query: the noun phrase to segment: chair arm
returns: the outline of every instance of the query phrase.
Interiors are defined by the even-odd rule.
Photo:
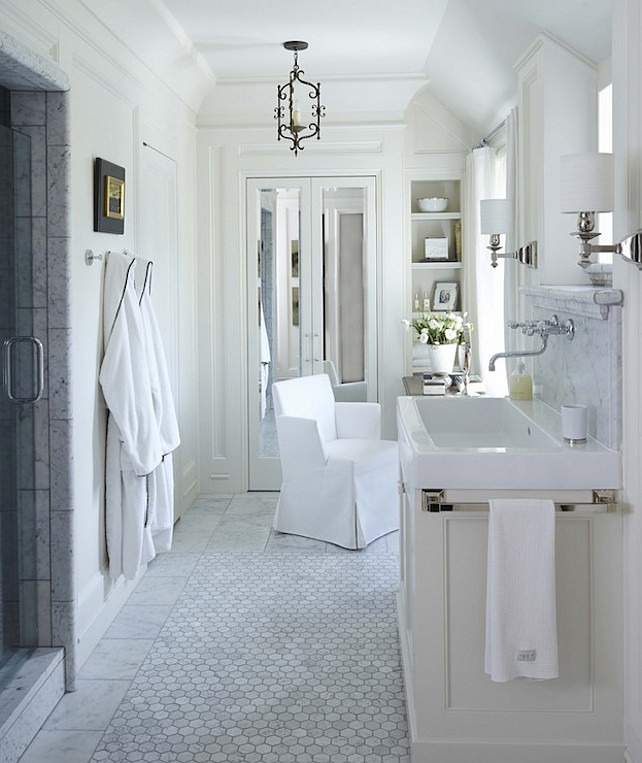
[[[367,399],[367,383],[362,381],[357,382],[351,382],[343,383],[333,386],[333,391],[336,402],[365,402]]]
[[[338,438],[371,439],[381,439],[381,407],[379,403],[369,402],[336,402],[335,407],[335,416]]]
[[[281,462],[284,476],[290,473],[299,473],[314,469],[324,469],[327,457],[317,421],[313,419],[285,416],[277,416],[276,421]]]

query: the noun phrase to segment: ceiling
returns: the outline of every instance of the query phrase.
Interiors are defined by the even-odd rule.
[[[220,83],[247,80],[284,78],[292,65],[292,54],[281,47],[285,40],[306,40],[310,47],[299,55],[299,65],[312,80],[332,78],[396,77],[421,74],[429,80],[432,94],[470,127],[482,126],[514,91],[513,64],[540,31],[545,30],[597,64],[610,56],[612,0],[396,0],[324,0],[314,3],[302,0],[156,0],[154,4],[175,20]]]

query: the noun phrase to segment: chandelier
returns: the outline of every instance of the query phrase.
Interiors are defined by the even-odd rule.
[[[325,107],[320,104],[320,83],[315,84],[302,79],[303,71],[298,68],[298,51],[307,49],[309,43],[302,41],[288,41],[283,43],[283,47],[294,52],[294,65],[289,74],[289,79],[287,83],[277,86],[277,106],[275,110],[275,118],[277,122],[277,132],[278,140],[284,139],[290,141],[290,148],[297,155],[299,150],[305,149],[301,141],[314,137],[320,140],[320,119],[325,116]],[[303,117],[298,98],[298,90],[312,102],[310,109],[310,118]]]

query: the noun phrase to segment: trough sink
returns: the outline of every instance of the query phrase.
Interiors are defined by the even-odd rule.
[[[620,455],[590,437],[586,444],[571,446],[564,442],[561,432],[561,418],[558,412],[538,400],[519,402],[504,398],[480,397],[414,397],[398,397],[398,432],[402,472],[405,485],[411,488],[553,490],[618,489],[621,485]]]

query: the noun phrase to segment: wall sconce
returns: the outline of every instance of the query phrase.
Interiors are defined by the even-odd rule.
[[[591,244],[592,239],[600,235],[595,229],[595,212],[613,212],[614,202],[614,163],[613,154],[591,153],[564,155],[560,157],[560,200],[562,213],[578,213],[578,229],[570,234],[580,241],[580,259],[578,263],[582,268],[598,267],[591,262],[590,255],[594,252],[614,252],[642,269],[642,234],[640,230],[616,244],[602,245]]]
[[[530,267],[537,268],[537,242],[533,241],[513,252],[498,253],[502,246],[500,239],[501,234],[506,234],[509,229],[510,203],[508,199],[485,199],[480,201],[480,227],[482,235],[491,235],[488,248],[491,252],[491,267],[496,268],[498,264],[498,258],[507,258],[516,260]]]
[[[277,86],[277,107],[275,107],[275,118],[277,122],[277,132],[278,140],[285,139],[291,142],[290,148],[297,155],[299,150],[304,150],[301,141],[313,137],[320,139],[320,119],[325,116],[325,107],[320,104],[320,83],[314,84],[305,80],[300,76],[305,73],[298,67],[298,51],[307,49],[308,43],[304,41],[288,41],[283,43],[283,47],[287,50],[294,51],[294,65],[289,74],[289,79],[287,83]],[[303,118],[296,92],[295,86],[302,90],[304,96],[313,101],[311,108],[311,115],[309,121]]]
[[[592,252],[606,251],[615,252],[614,246],[591,245],[591,240],[601,234],[595,230],[595,213],[613,211],[614,187],[614,172],[613,155],[606,153],[580,153],[560,156],[560,203],[562,213],[574,213],[578,215],[577,230],[569,234],[580,240],[580,258],[578,265],[585,269],[592,264],[590,257]]]

